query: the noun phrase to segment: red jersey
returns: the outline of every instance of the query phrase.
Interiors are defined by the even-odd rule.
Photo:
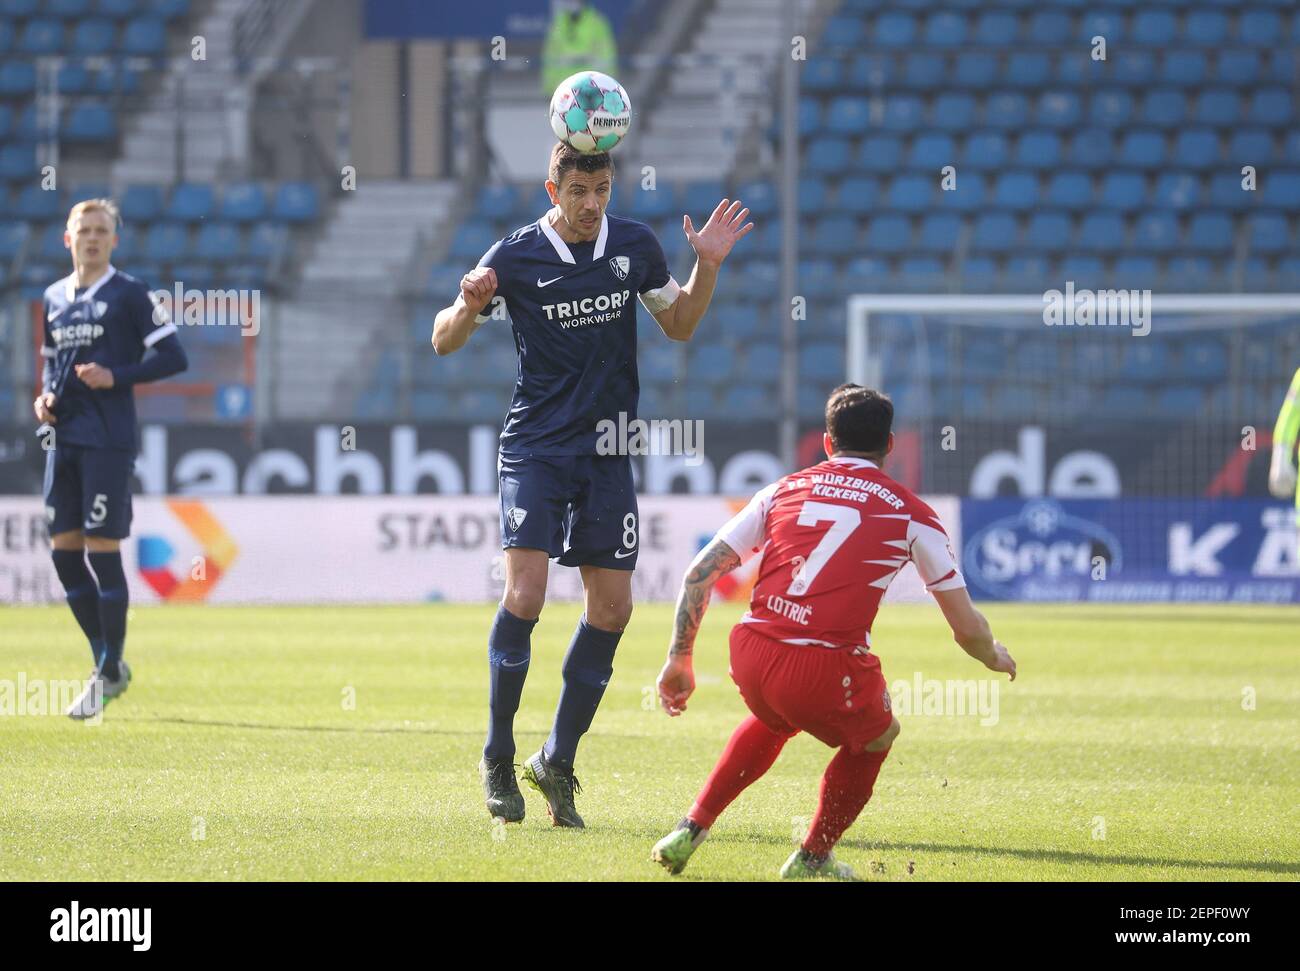
[[[832,458],[784,478],[760,491],[716,536],[745,559],[761,551],[762,559],[750,606],[742,621],[768,637],[788,643],[833,647],[870,645],[870,629],[889,583],[911,561],[930,592],[965,587],[945,530],[931,507],[889,477],[872,461],[855,457]]]

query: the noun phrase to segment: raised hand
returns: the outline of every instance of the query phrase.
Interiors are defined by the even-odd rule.
[[[461,279],[461,295],[466,305],[478,315],[482,313],[495,294],[498,284],[495,270],[490,267],[480,267],[472,270]]]
[[[707,223],[697,233],[688,214],[683,216],[683,230],[701,262],[717,265],[723,261],[737,241],[753,229],[755,224],[743,222],[750,211],[738,200],[732,202],[724,198],[715,209]]]

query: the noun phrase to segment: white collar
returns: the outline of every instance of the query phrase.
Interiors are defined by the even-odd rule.
[[[566,263],[576,265],[576,261],[564,240],[559,235],[548,221],[549,211],[539,219],[537,224],[548,239],[559,256]],[[603,257],[605,250],[608,234],[608,222],[606,213],[602,213],[601,227],[596,239],[592,258],[593,262]]]
[[[88,300],[92,299],[99,289],[111,279],[117,273],[115,268],[110,262],[105,273],[95,283],[90,286],[82,296],[82,299]],[[66,298],[70,303],[76,299],[76,274],[75,270],[66,278],[65,289]]]
[[[827,460],[838,464],[848,464],[856,467],[879,468],[877,464],[871,460],[865,458],[853,456],[840,456]]]

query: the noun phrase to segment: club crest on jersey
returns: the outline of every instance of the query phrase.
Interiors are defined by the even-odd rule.
[[[95,321],[102,318],[108,310],[108,304],[104,301],[94,301],[93,308]]]
[[[517,532],[527,516],[527,511],[519,507],[511,507],[507,512],[507,521],[512,532]]]
[[[630,259],[626,256],[616,256],[609,260],[611,268],[615,274],[621,281],[627,279],[630,269]]]

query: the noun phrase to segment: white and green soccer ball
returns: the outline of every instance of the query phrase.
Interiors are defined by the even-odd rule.
[[[626,91],[618,81],[608,75],[594,71],[582,71],[567,78],[555,89],[550,106],[550,122],[556,137],[583,155],[609,152],[625,137],[630,127],[631,107]]]

